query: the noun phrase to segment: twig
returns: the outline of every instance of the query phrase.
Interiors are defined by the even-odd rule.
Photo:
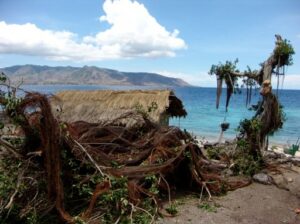
[[[39,189],[38,186],[37,187],[35,196],[33,198],[28,204],[28,205],[34,201],[37,197],[39,193]],[[33,183],[34,181],[37,186],[38,184],[38,181],[37,180],[31,177],[23,177],[23,179],[28,179],[33,181]]]
[[[202,184],[201,191],[199,199],[199,205],[201,203],[202,199],[203,192],[204,186]]]
[[[101,218],[102,217],[106,214],[103,213],[99,213],[101,214],[94,215],[93,217],[89,218],[89,220],[85,222],[88,224],[98,223],[97,222],[99,223],[99,221]]]
[[[22,155],[18,153],[14,147],[8,142],[5,140],[1,138],[0,139],[0,144],[3,146],[17,158],[20,159],[22,158]]]
[[[89,159],[100,173],[102,176],[106,176],[105,175],[102,171],[101,169],[91,156],[83,146],[78,142],[74,139],[72,139],[83,152],[87,155]]]
[[[150,216],[151,218],[150,224],[152,224],[154,222],[154,218],[155,218],[150,212],[140,207],[136,206],[135,207],[132,203],[128,203],[135,208],[135,209],[140,210],[144,212]]]
[[[96,143],[90,142],[87,142],[83,143],[80,144],[85,145],[87,144],[88,145],[114,145],[119,146],[119,144],[113,143]]]
[[[10,209],[12,206],[12,204],[14,200],[14,198],[18,192],[19,188],[21,184],[22,177],[24,173],[24,170],[19,174],[17,183],[16,188],[14,192],[10,198],[10,200],[9,201],[5,207],[5,209]]]
[[[121,218],[121,217],[120,215],[114,224],[118,224]]]
[[[134,206],[131,202],[130,206],[131,205],[130,219],[130,223],[133,224],[133,216]]]
[[[206,184],[206,182],[203,182],[203,185],[209,196],[209,199],[208,200],[210,201],[212,197],[212,196]]]
[[[155,216],[158,212],[158,207],[159,207],[157,202],[155,198],[156,197],[152,197],[150,198],[154,201],[155,205],[155,214],[154,212]]]
[[[162,181],[163,179],[166,184],[168,189],[168,195],[169,203],[171,206],[171,194],[169,185],[165,178],[164,178],[162,174],[160,174],[160,175],[162,179]]]
[[[30,93],[30,92],[25,90],[25,89],[20,88],[19,86],[17,87],[12,86],[10,83],[9,81],[9,84],[1,83],[0,86],[3,86],[7,88],[9,92],[11,88],[12,89],[23,91],[25,93]]]

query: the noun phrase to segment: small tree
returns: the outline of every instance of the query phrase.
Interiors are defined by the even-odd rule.
[[[224,64],[220,63],[217,65],[212,65],[211,69],[209,72],[210,75],[216,75],[217,79],[217,95],[216,106],[218,109],[221,94],[223,81],[225,81],[227,88],[226,110],[227,110],[231,96],[239,88],[238,79],[242,79],[247,88],[247,95],[246,104],[250,104],[253,85],[254,86],[259,85],[261,88],[260,93],[262,96],[262,100],[257,103],[258,104],[252,107],[256,110],[256,114],[249,120],[246,119],[240,123],[239,130],[240,128],[240,138],[243,138],[249,146],[251,154],[257,159],[261,157],[261,151],[266,149],[268,144],[268,135],[282,127],[284,119],[281,106],[276,95],[272,91],[271,81],[272,75],[276,75],[279,81],[279,76],[284,75],[285,71],[285,67],[293,64],[292,56],[295,52],[292,46],[288,40],[283,40],[280,35],[275,35],[276,38],[275,47],[269,58],[261,64],[261,70],[252,70],[248,67],[246,71],[240,72],[236,67],[238,60],[233,61],[235,62],[227,61]],[[278,89],[278,83],[277,85],[277,91]]]

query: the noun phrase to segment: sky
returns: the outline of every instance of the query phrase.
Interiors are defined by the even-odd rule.
[[[259,64],[268,58],[274,48],[275,34],[280,34],[283,38],[291,41],[296,53],[293,57],[294,64],[286,69],[286,77],[284,83],[284,89],[300,89],[300,34],[300,0],[177,0],[47,0],[0,0],[0,67],[29,64],[56,66],[95,66],[131,72],[155,72],[167,76],[181,78],[193,85],[202,86],[216,86],[215,78],[207,74],[212,64],[216,64],[230,60],[239,59],[238,69],[244,70],[248,64],[253,69],[260,69]]]

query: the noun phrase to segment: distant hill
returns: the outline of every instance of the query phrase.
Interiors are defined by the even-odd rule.
[[[105,85],[130,85],[153,86],[171,86],[176,87],[185,86],[189,86],[189,84],[181,79],[166,77],[155,73],[137,72],[122,72],[115,70],[100,68],[94,66],[74,67],[67,66],[63,67],[60,66],[56,67],[32,65],[21,65],[3,68],[0,68],[0,71],[4,72],[11,80],[13,82],[19,82],[22,78],[25,84],[82,84]]]

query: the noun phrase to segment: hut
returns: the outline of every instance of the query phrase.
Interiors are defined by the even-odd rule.
[[[54,111],[61,120],[66,122],[85,121],[91,123],[105,123],[122,118],[121,121],[124,125],[131,126],[138,122],[132,118],[128,120],[125,115],[128,114],[143,114],[147,116],[156,123],[163,125],[169,125],[169,117],[185,117],[187,113],[183,106],[181,100],[177,98],[171,90],[132,90],[124,91],[102,90],[98,90],[94,91],[64,91],[57,93],[55,98],[52,102],[54,105]]]

